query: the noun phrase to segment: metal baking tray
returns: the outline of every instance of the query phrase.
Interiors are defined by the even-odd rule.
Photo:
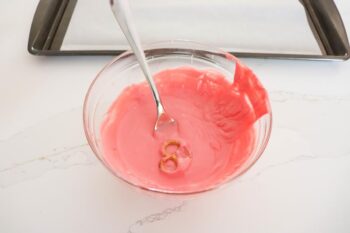
[[[347,60],[350,56],[350,47],[345,28],[336,5],[333,0],[286,0],[282,1],[270,0],[252,0],[248,1],[240,0],[175,0],[171,1],[155,0],[131,0],[136,23],[140,31],[141,37],[145,43],[162,40],[185,39],[203,42],[220,47],[239,57],[289,59],[330,60]],[[28,44],[28,52],[34,55],[117,55],[129,48],[126,41],[116,23],[109,8],[108,0],[103,1],[89,0],[40,0],[32,22]]]

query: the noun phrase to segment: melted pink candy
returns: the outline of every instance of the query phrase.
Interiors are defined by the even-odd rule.
[[[147,84],[143,83],[127,87],[117,99],[110,108],[101,129],[104,158],[112,170],[124,179],[139,186],[153,189],[180,192],[194,192],[207,189],[225,181],[247,161],[255,144],[255,133],[252,127],[253,123],[260,117],[270,111],[266,92],[250,69],[236,61],[236,71],[233,84],[229,83],[222,74],[211,70],[199,70],[189,67],[182,67],[162,71],[155,75],[156,82],[166,110],[177,122],[177,128],[154,135],[153,130],[156,117],[156,108]],[[162,157],[161,150],[163,142],[170,139],[180,140],[187,147],[191,154],[191,158],[180,155],[178,168],[175,173],[166,174],[159,169],[159,162]]]

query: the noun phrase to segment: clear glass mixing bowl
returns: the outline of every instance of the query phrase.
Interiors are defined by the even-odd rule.
[[[166,193],[173,193],[180,194],[201,192],[212,189],[237,177],[249,169],[257,160],[263,152],[268,142],[270,135],[272,123],[272,116],[271,111],[260,118],[254,123],[253,127],[256,135],[255,140],[254,147],[248,159],[237,169],[233,171],[230,175],[219,181],[215,184],[207,187],[195,188],[192,190],[170,190],[160,189],[150,186],[145,186],[139,183],[130,181],[111,166],[105,159],[102,146],[100,129],[108,109],[120,94],[126,87],[136,83],[144,82],[145,79],[140,69],[136,58],[131,51],[127,51],[117,57],[110,63],[102,69],[91,85],[86,95],[83,112],[84,128],[87,139],[90,146],[95,154],[104,165],[107,168],[117,177],[131,184],[144,189]],[[190,66],[199,69],[213,69],[218,71],[225,75],[228,80],[232,82],[235,71],[235,61],[232,55],[215,48],[193,42],[185,41],[170,41],[153,44],[145,47],[145,54],[152,73],[156,73],[161,70],[185,66]]]

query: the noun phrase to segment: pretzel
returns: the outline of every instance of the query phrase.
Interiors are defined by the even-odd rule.
[[[177,140],[171,139],[173,140],[167,140],[167,141],[163,143],[162,150],[162,152],[163,156],[168,157],[170,154],[171,156],[170,152],[167,151],[167,148],[170,146],[175,146],[177,147],[176,150],[181,147],[181,143]]]
[[[161,152],[163,156],[161,159],[159,164],[160,170],[166,173],[172,173],[177,170],[178,164],[178,159],[176,153],[171,153],[167,151],[168,147],[173,145],[177,147],[176,150],[181,146],[180,142],[176,140],[169,140],[165,142],[164,141]],[[169,160],[170,161],[174,162],[175,166],[175,168],[176,169],[172,170],[167,169],[166,164]]]
[[[160,161],[159,166],[160,170],[166,173],[171,173],[169,174],[176,172],[179,164],[178,159],[177,151],[181,146],[181,145],[180,141],[172,139],[164,142],[162,148],[161,152],[163,156]],[[174,163],[175,167],[175,168],[173,171],[172,169],[170,170],[166,167],[166,163],[169,161],[171,161]],[[169,152],[168,149],[171,146],[175,146],[176,148],[174,152]],[[185,147],[182,148],[186,151],[185,152],[186,156],[190,157],[190,154],[187,148]]]
[[[160,170],[166,173],[173,173],[177,170],[178,164],[178,160],[176,155],[174,154],[172,154],[172,155],[164,157],[161,159],[159,164]],[[169,161],[170,161],[174,162],[175,168],[173,171],[171,168],[171,170],[166,167],[166,163]]]

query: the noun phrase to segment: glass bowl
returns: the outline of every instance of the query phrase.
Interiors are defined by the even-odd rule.
[[[255,133],[255,140],[253,148],[243,162],[223,178],[212,184],[204,187],[193,184],[193,188],[176,190],[169,188],[159,188],[151,184],[145,185],[135,179],[130,179],[111,165],[107,160],[103,152],[103,146],[101,140],[101,126],[110,107],[125,88],[133,84],[144,82],[146,81],[140,69],[136,58],[131,51],[126,51],[103,68],[92,83],[86,95],[83,112],[84,129],[89,144],[95,154],[102,163],[108,169],[117,177],[131,184],[143,189],[164,193],[183,194],[203,192],[217,187],[239,176],[250,168],[262,154],[268,142],[270,135],[272,123],[271,107],[268,107],[268,112],[257,120],[252,126]],[[156,73],[165,69],[188,66],[198,69],[211,69],[222,73],[232,83],[236,67],[236,58],[231,55],[216,48],[193,42],[185,41],[169,41],[165,42],[155,43],[145,47],[145,54],[152,73]]]

